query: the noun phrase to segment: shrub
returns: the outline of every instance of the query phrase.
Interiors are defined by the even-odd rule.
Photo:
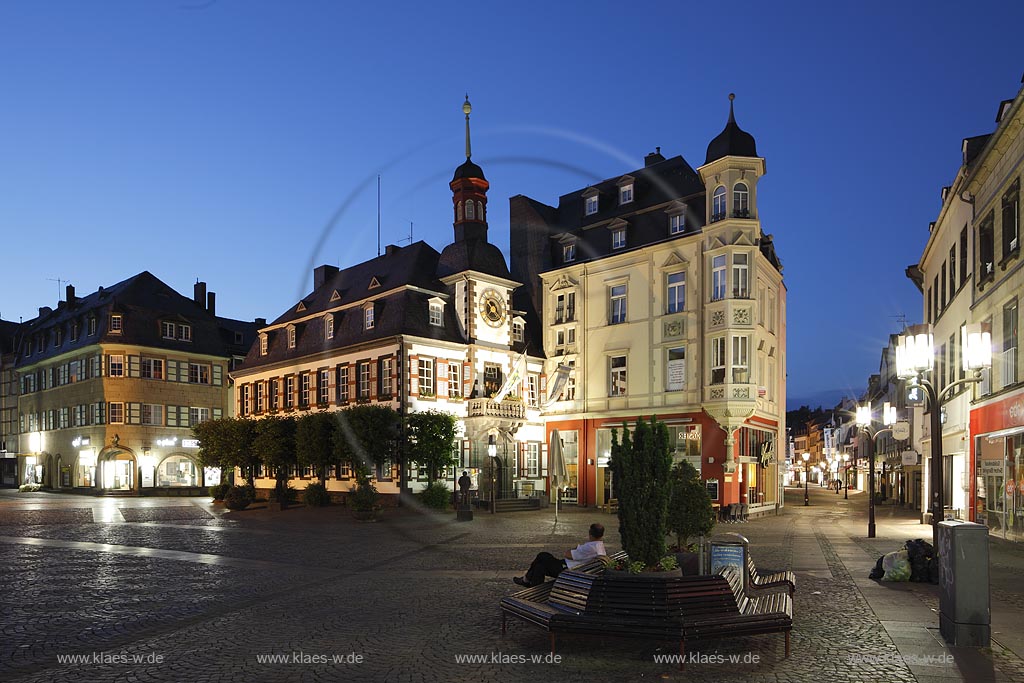
[[[668,505],[667,528],[668,532],[676,536],[678,551],[684,551],[688,538],[707,535],[714,527],[714,515],[710,497],[695,467],[683,460],[672,468],[670,479],[670,496]]]
[[[325,484],[319,483],[312,483],[307,486],[302,494],[302,498],[305,505],[312,507],[316,507],[325,506],[330,504],[330,496],[326,489]]]
[[[379,494],[369,479],[361,479],[356,489],[350,494],[348,499],[351,503],[353,510],[360,512],[369,512],[375,510],[379,498]]]
[[[223,483],[215,485],[209,487],[209,495],[215,500],[223,500],[226,494],[231,489],[231,485],[227,483]]]
[[[253,500],[250,489],[244,486],[231,486],[224,496],[225,506],[231,510],[242,510],[249,506]]]
[[[427,486],[425,490],[419,494],[421,501],[425,506],[433,509],[442,510],[446,509],[451,498],[451,492],[445,485],[438,482],[433,482]]]

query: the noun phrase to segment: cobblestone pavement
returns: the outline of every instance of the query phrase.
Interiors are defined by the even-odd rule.
[[[7,681],[536,681],[626,681],[661,680],[798,682],[1024,680],[1024,667],[1012,650],[995,645],[991,650],[958,652],[956,663],[922,668],[906,660],[919,642],[921,657],[944,649],[923,627],[893,619],[881,606],[893,595],[928,613],[937,599],[929,586],[889,588],[863,583],[863,570],[898,537],[856,541],[860,510],[855,496],[843,504],[823,492],[812,492],[812,506],[790,505],[776,516],[718,528],[748,536],[753,557],[763,568],[793,568],[798,574],[792,656],[785,659],[783,637],[778,634],[696,643],[685,673],[653,658],[677,652],[673,643],[567,637],[560,641],[558,663],[530,661],[549,652],[546,633],[514,621],[504,637],[499,633],[498,599],[518,589],[511,581],[538,551],[576,545],[594,519],[606,523],[608,547],[619,549],[615,517],[592,511],[564,511],[555,526],[552,510],[504,515],[478,514],[471,524],[408,508],[386,511],[378,523],[356,523],[345,509],[226,512],[199,499],[95,499],[61,495],[0,493],[0,680]],[[1020,578],[1021,554],[1010,548],[992,562],[1008,578]],[[1009,579],[993,589],[1020,600]],[[263,656],[280,656],[288,661],[268,664]],[[480,657],[472,663],[456,661],[466,654]]]

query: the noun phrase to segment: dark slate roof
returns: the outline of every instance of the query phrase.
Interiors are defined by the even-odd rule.
[[[615,218],[628,222],[626,248],[615,250],[616,253],[669,239],[667,214],[662,211],[648,211],[651,207],[663,205],[673,200],[682,201],[686,206],[687,235],[703,228],[705,187],[699,176],[682,156],[675,156],[628,173],[633,179],[633,201],[625,205],[618,204],[618,183],[623,176],[617,176],[559,197],[558,209],[551,209],[549,227],[551,238],[551,265],[556,268],[562,267],[562,240],[569,236],[576,237],[577,249],[575,262],[587,261],[606,256],[611,253],[611,234],[608,226]],[[584,194],[593,189],[599,190],[598,212],[584,217]]]
[[[440,256],[437,266],[437,277],[442,278],[454,274],[470,270],[499,277],[508,280],[512,279],[503,255],[497,247],[483,240],[456,241],[445,247]]]
[[[985,147],[992,134],[985,134],[964,139],[964,157],[963,162],[969,169],[978,156]]]
[[[461,336],[453,303],[447,296],[447,289],[437,277],[439,253],[424,242],[420,241],[403,248],[390,247],[384,255],[339,271],[329,277],[302,300],[305,310],[298,312],[296,304],[272,323],[276,328],[268,332],[268,353],[261,357],[259,343],[253,345],[240,369],[247,370],[336,349],[401,335],[407,335],[458,343],[467,341]],[[378,293],[395,290],[374,301],[374,327],[370,330],[364,330],[363,308],[359,306],[332,313],[334,320],[334,336],[326,340],[325,323],[328,310],[361,301]],[[445,299],[443,326],[430,325],[428,300],[438,295]],[[296,322],[296,346],[292,349],[287,348],[287,328],[277,326],[299,320],[303,322]],[[374,277],[381,287],[368,288]],[[331,300],[336,290],[341,299]]]
[[[453,177],[453,181],[463,178],[467,178],[486,179],[482,170],[482,168],[467,158],[467,160],[456,169]]]
[[[708,144],[705,165],[723,157],[730,156],[757,157],[756,146],[753,136],[739,128],[735,120],[733,108],[733,100],[734,96],[730,94],[730,110],[728,122],[722,132]]]
[[[118,343],[160,348],[182,352],[228,357],[236,347],[232,330],[230,346],[225,344],[221,329],[224,318],[217,318],[193,300],[180,294],[146,270],[133,277],[70,302],[60,302],[56,309],[43,308],[39,316],[22,324],[18,331],[19,349],[17,364],[23,366],[54,356],[98,343]],[[161,321],[187,322],[191,327],[191,341],[163,339]],[[244,339],[254,339],[256,324],[232,320],[231,329],[242,331]],[[123,332],[114,335],[108,330],[110,316],[120,312],[123,316]],[[62,344],[54,347],[52,333],[57,328],[62,329]],[[88,320],[91,316],[97,319],[97,333],[88,335]],[[36,352],[36,340],[39,334],[45,335],[43,353]],[[70,331],[71,323],[78,321],[79,335],[73,342]],[[23,352],[25,342],[32,343],[32,353],[26,357]]]
[[[16,336],[19,324],[12,321],[5,321],[0,318],[0,355],[10,354],[15,350]]]

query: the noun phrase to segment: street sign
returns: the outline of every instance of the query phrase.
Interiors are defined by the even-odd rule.
[[[905,440],[910,438],[910,425],[908,420],[902,420],[896,422],[892,429],[893,438],[897,440]]]
[[[907,405],[923,405],[924,401],[924,392],[921,386],[912,386],[907,388],[906,401]]]

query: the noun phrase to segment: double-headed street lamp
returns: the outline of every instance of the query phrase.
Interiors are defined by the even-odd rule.
[[[803,459],[805,467],[805,492],[804,505],[809,506],[808,484],[809,478],[809,465],[810,453],[808,452],[804,452],[801,457]]]
[[[868,483],[869,503],[869,516],[867,537],[873,539],[876,535],[875,508],[875,439],[882,434],[891,432],[893,426],[896,422],[896,409],[887,402],[883,405],[882,422],[886,427],[871,433],[872,414],[870,401],[866,406],[858,406],[856,410],[856,423],[861,429],[866,438],[869,463]]]
[[[964,384],[980,382],[983,369],[991,368],[992,360],[991,330],[988,324],[974,323],[961,327],[961,351],[963,371],[973,376],[951,382],[941,390],[937,385],[935,373],[930,381],[923,376],[927,373],[934,372],[935,356],[932,330],[930,325],[915,325],[908,328],[905,334],[899,336],[896,351],[896,362],[897,376],[908,381],[908,386],[919,386],[923,388],[927,399],[926,409],[930,412],[931,488],[931,508],[933,531],[933,546],[938,548],[938,525],[944,516],[943,493],[942,442],[941,408],[955,387]]]

